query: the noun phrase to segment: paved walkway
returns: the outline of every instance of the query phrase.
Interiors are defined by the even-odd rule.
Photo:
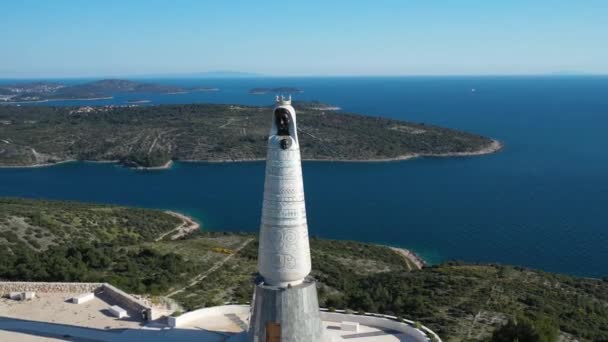
[[[89,342],[132,342],[136,341],[157,342],[165,342],[169,341],[174,342],[220,342],[226,340],[226,335],[214,332],[200,330],[157,328],[125,329],[111,330],[106,330],[80,327],[69,325],[57,324],[24,320],[8,318],[0,318],[0,340],[14,342],[45,341],[66,341]]]

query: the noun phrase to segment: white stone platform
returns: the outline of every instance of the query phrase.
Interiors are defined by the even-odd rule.
[[[249,319],[249,305],[230,305],[201,309],[187,313],[173,319],[174,327],[169,327],[164,320],[145,324],[137,319],[116,319],[107,313],[108,303],[96,298],[86,303],[78,305],[71,303],[71,298],[76,294],[46,294],[31,301],[17,302],[6,299],[0,299],[0,341],[13,341],[17,342],[83,340],[127,342],[139,341],[156,342],[166,341],[177,342],[216,342],[224,341],[228,338],[232,341],[244,341]],[[415,329],[412,324],[406,324],[384,317],[353,315],[337,312],[321,312],[323,326],[334,341],[373,342],[409,341],[416,342],[428,341],[427,337],[430,333]],[[359,332],[345,331],[340,328],[342,321],[355,322],[359,323]]]

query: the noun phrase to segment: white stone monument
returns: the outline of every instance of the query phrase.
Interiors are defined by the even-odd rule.
[[[268,144],[258,260],[259,278],[256,283],[249,334],[249,340],[254,342],[271,341],[327,341],[320,318],[315,280],[307,278],[311,270],[311,262],[299,145],[295,110],[291,105],[291,98],[277,97],[272,124],[268,140]]]

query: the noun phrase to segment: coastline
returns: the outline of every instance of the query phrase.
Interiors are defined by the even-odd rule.
[[[369,163],[392,162],[404,161],[421,157],[437,158],[454,157],[463,157],[478,156],[496,153],[504,148],[504,144],[497,140],[493,139],[490,145],[476,151],[466,152],[456,152],[432,154],[422,154],[414,153],[390,158],[368,159],[323,159],[305,158],[301,161],[327,162],[348,163]],[[241,159],[228,159],[206,160],[176,160],[181,163],[240,163],[265,161],[265,158],[245,158]],[[50,163],[27,165],[0,165],[0,168],[21,168],[48,167],[60,164],[80,161],[73,159],[69,159]],[[173,160],[170,160],[162,166],[146,167],[141,166],[135,167],[127,167],[136,170],[164,170],[173,168]],[[118,160],[82,160],[82,162],[95,163],[118,163]]]
[[[186,215],[170,210],[163,211],[168,214],[178,218],[182,220],[182,223],[174,229],[159,236],[155,241],[160,241],[167,236],[171,235],[170,238],[171,240],[175,240],[187,235],[200,229],[201,225],[192,218]]]
[[[401,248],[386,246],[388,247],[395,252],[401,256],[405,259],[408,265],[408,269],[411,271],[412,270],[410,264],[411,263],[412,264],[419,270],[427,266],[428,264],[427,262],[414,252],[410,250]]]
[[[492,139],[490,145],[476,151],[466,152],[455,152],[431,154],[421,154],[415,153],[389,158],[367,159],[326,159],[304,158],[300,160],[304,161],[325,162],[348,163],[356,163],[360,162],[365,163],[395,162],[413,159],[421,157],[437,158],[454,157],[461,157],[478,156],[496,153],[504,148],[504,144],[495,139]],[[203,160],[178,160],[179,162],[190,163],[231,163],[254,162],[265,161],[265,158],[246,158],[237,160],[233,159]]]
[[[172,230],[161,235],[154,240],[156,241],[160,241],[170,235],[170,240],[176,240],[197,231],[201,229],[201,225],[191,217],[176,211],[170,210],[165,210],[164,212],[182,220],[182,223]],[[428,263],[420,256],[411,250],[403,248],[389,246],[387,245],[379,245],[389,248],[396,253],[404,258],[408,269],[408,271],[419,270],[428,266]]]
[[[160,166],[148,167],[141,166],[133,167],[125,166],[125,167],[137,170],[164,170],[169,169],[173,166],[173,162],[174,161],[170,160],[164,164]]]
[[[498,140],[493,139],[489,146],[483,148],[476,151],[466,152],[456,152],[423,154],[415,153],[399,156],[392,158],[371,159],[363,160],[365,159],[357,160],[340,160],[318,159],[303,159],[303,161],[312,161],[335,162],[362,162],[366,163],[385,162],[395,162],[408,160],[423,157],[434,158],[457,157],[463,157],[478,156],[497,153],[505,146]]]
[[[103,100],[107,100],[115,98],[111,96],[111,97],[88,98],[60,99],[48,99],[32,101],[14,101],[0,102],[0,103],[7,104],[19,104],[36,103],[40,103],[58,101],[88,101]]]
[[[26,165],[0,165],[0,169],[23,168],[34,168],[51,167],[56,165],[70,163],[74,162],[78,162],[80,160],[72,159],[66,159],[68,160],[55,161],[57,162],[49,163],[36,164]]]

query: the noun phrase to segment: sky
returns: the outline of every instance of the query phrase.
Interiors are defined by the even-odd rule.
[[[565,73],[608,74],[608,0],[598,0],[305,0],[276,1],[196,0],[7,0],[0,3],[0,78],[41,77],[78,77],[176,75],[214,71],[240,71],[274,76],[423,75],[508,75]]]

